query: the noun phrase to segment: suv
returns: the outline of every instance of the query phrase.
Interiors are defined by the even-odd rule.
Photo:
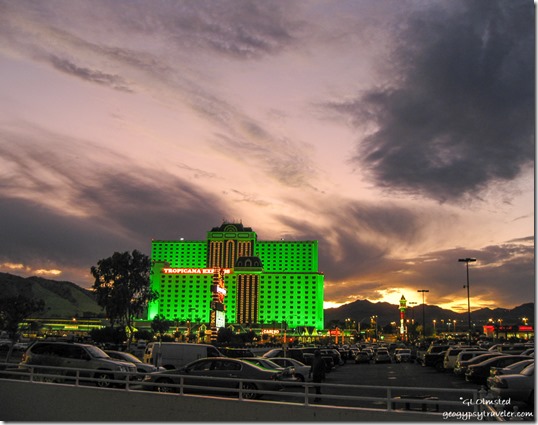
[[[430,366],[434,367],[438,370],[443,370],[443,364],[445,352],[450,348],[449,345],[431,345],[428,349],[424,354],[424,356],[418,359],[422,366]]]
[[[104,351],[99,348],[89,344],[54,342],[35,342],[25,352],[19,365],[19,368],[28,369],[38,369],[34,366],[50,366],[58,368],[66,368],[66,370],[60,370],[56,369],[52,370],[41,369],[40,373],[46,373],[76,376],[77,371],[73,369],[83,369],[79,373],[81,377],[89,377],[94,379],[98,387],[111,387],[110,379],[119,380],[123,380],[136,377],[136,367],[133,363],[116,360],[107,355]],[[87,370],[92,372],[83,372]]]
[[[467,352],[480,351],[477,347],[459,346],[453,346],[448,349],[445,353],[443,362],[443,366],[444,370],[451,371],[454,369],[458,355],[462,352]]]

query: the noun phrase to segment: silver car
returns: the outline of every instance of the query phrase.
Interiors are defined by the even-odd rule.
[[[203,358],[192,362],[180,369],[155,372],[146,375],[143,382],[146,389],[162,392],[178,392],[181,384],[188,386],[194,386],[198,388],[183,388],[183,392],[204,392],[215,393],[217,389],[232,388],[239,388],[240,384],[243,390],[243,398],[253,399],[262,397],[256,391],[260,390],[269,391],[280,391],[283,387],[280,383],[283,379],[282,372],[267,369],[239,359],[219,357]]]
[[[509,399],[513,401],[521,401],[531,405],[534,403],[534,388],[535,384],[534,379],[534,362],[517,374],[503,375],[495,376],[491,385],[489,392],[494,396],[503,399]]]
[[[313,380],[309,376],[311,367],[295,359],[282,357],[277,358],[271,358],[272,361],[280,366],[285,368],[290,367],[294,368],[295,372],[295,376],[300,382],[304,382],[309,380]]]

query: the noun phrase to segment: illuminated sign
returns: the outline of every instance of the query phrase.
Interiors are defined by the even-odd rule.
[[[263,329],[262,332],[262,334],[274,334],[272,335],[280,334],[280,330],[274,329]]]
[[[225,313],[222,311],[216,311],[215,323],[217,329],[224,327],[225,327]]]
[[[163,268],[161,273],[168,274],[214,274],[216,269],[212,268]],[[219,270],[221,270],[223,274],[230,274],[232,269],[227,268],[223,268]]]

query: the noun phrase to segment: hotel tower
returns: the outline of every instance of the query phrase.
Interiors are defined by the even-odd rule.
[[[152,240],[152,267],[150,280],[152,289],[159,293],[159,298],[150,304],[148,310],[148,319],[152,320],[157,315],[163,315],[167,320],[211,322],[211,313],[216,310],[215,304],[221,307],[217,321],[220,327],[229,324],[263,324],[285,323],[290,328],[306,326],[322,330],[324,325],[323,306],[324,275],[318,271],[318,241],[258,241],[256,233],[249,227],[244,227],[242,223],[225,223],[208,231],[206,240],[197,241],[175,240]],[[220,274],[221,285],[215,285],[215,279]],[[222,303],[214,303],[217,295]]]

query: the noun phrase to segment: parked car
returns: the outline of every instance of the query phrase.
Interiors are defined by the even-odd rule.
[[[395,348],[394,358],[397,363],[406,362],[411,362],[411,354],[412,354],[410,349],[402,348]]]
[[[304,353],[302,349],[287,349],[285,350],[281,348],[274,348],[263,354],[263,357],[269,358],[278,357],[283,357],[292,358],[297,360],[303,363],[305,363]]]
[[[391,357],[388,350],[386,349],[378,349],[374,357],[374,363],[391,363],[392,361]]]
[[[305,348],[288,349],[284,351],[283,349],[273,349],[262,355],[262,357],[272,358],[275,357],[284,357],[293,358],[307,365],[311,365],[314,356],[314,352],[319,349],[315,347],[303,347]],[[326,373],[330,372],[334,366],[334,360],[332,355],[320,350],[324,361],[326,366]]]
[[[219,346],[219,350],[224,356],[229,357],[236,358],[255,357],[254,353],[249,349],[240,348],[220,347]]]
[[[160,368],[150,364],[144,363],[137,357],[130,353],[121,351],[109,350],[105,350],[105,353],[112,358],[123,361],[132,363],[135,365],[137,372],[142,373],[149,373],[157,371],[165,368]]]
[[[472,354],[467,352],[461,352],[458,356],[454,370],[455,375],[465,375],[467,368],[471,365],[479,363],[487,359],[503,355],[502,353],[496,352],[487,352],[480,354],[477,352],[472,352]],[[468,357],[468,360],[462,360]]]
[[[311,380],[311,377],[309,376],[311,367],[297,360],[290,358],[284,358],[278,357],[270,359],[275,363],[282,367],[293,367],[295,370],[295,377],[299,380],[297,381],[303,382]]]
[[[519,374],[499,375],[495,377],[489,390],[490,393],[494,396],[503,399],[509,399],[512,401],[521,401],[534,406],[534,362],[525,368]]]
[[[518,343],[514,344],[497,344],[489,348],[489,351],[496,351],[500,352],[504,354],[520,354],[524,351],[528,349],[534,347],[530,347],[528,344],[522,343]]]
[[[19,364],[19,368],[24,369],[32,368],[38,372],[50,375],[56,375],[60,377],[51,380],[63,380],[62,376],[75,376],[76,372],[74,369],[79,369],[81,378],[92,378],[98,387],[108,387],[112,386],[111,380],[125,380],[136,377],[136,366],[132,363],[118,360],[112,358],[99,348],[89,344],[58,342],[44,342],[38,341],[28,347]],[[52,366],[54,369],[41,368],[37,366]],[[64,370],[56,368],[66,368]]]
[[[201,358],[212,357],[223,357],[223,354],[214,346],[207,344],[177,343],[176,342],[152,342],[147,345],[145,350],[143,359],[144,363],[151,364],[158,367],[161,366],[168,370],[180,368],[193,361]]]
[[[425,353],[417,358],[417,361],[423,366],[430,366],[435,367],[438,369],[442,369],[443,365],[444,355],[448,349],[450,345],[430,345]]]
[[[516,374],[520,373],[522,370],[530,364],[534,363],[534,359],[526,359],[528,360],[523,360],[512,364],[505,367],[490,367],[490,375],[487,379],[488,388],[490,387],[493,381],[496,376]]]
[[[486,384],[489,376],[491,367],[504,367],[522,360],[528,359],[530,357],[518,355],[503,355],[491,358],[480,363],[469,366],[466,371],[465,376],[466,381],[470,382],[474,382],[482,384]]]
[[[207,387],[207,392],[214,393],[216,388],[239,388],[240,380],[242,380],[242,388],[247,391],[243,393],[243,397],[249,399],[260,398],[261,395],[251,391],[261,390],[276,391],[281,390],[282,373],[266,369],[245,361],[233,358],[220,357],[199,359],[179,369],[155,372],[145,375],[144,382],[146,389],[162,392],[178,392],[180,388],[173,385],[179,385],[182,377],[185,385],[195,385],[201,387]],[[193,392],[193,389],[185,388],[183,392]],[[264,382],[249,382],[249,380],[262,381]],[[197,387],[196,391],[205,391]]]
[[[464,351],[478,351],[478,349],[476,348],[461,346],[452,346],[454,347],[449,347],[445,353],[443,360],[443,369],[447,371],[451,371],[454,369],[459,352],[460,353]]]
[[[354,359],[356,364],[363,363],[369,363],[370,361],[370,354],[366,351],[362,350],[357,352]]]
[[[338,350],[329,348],[330,349],[322,349],[324,348],[320,349],[322,357],[325,356],[331,356],[333,360],[334,366],[338,366],[343,364],[344,363],[341,356],[340,352]]]
[[[277,371],[282,373],[283,380],[292,381],[297,381],[297,379],[294,374],[295,374],[295,369],[292,367],[285,367],[281,366],[269,359],[261,357],[247,357],[239,359],[267,369]]]
[[[361,351],[365,351],[368,355],[370,360],[373,360],[375,353],[373,349],[374,348],[368,347],[364,347],[366,348],[361,349]]]
[[[522,352],[521,355],[535,356],[534,355],[534,348],[528,348]]]

